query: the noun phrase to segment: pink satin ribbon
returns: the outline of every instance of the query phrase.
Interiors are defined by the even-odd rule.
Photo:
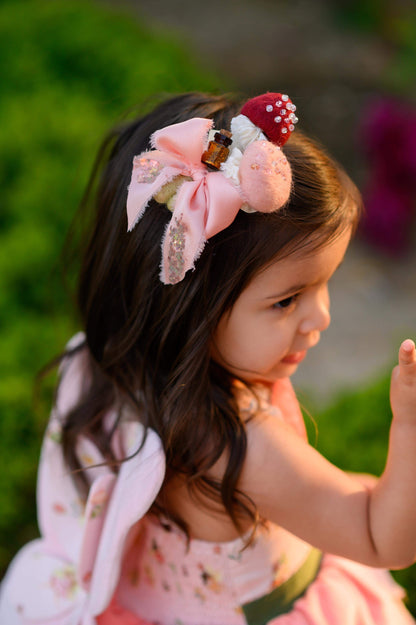
[[[184,181],[178,191],[171,220],[166,230],[162,244],[161,280],[166,284],[174,284],[182,280],[186,272],[194,267],[194,263],[200,254],[207,240],[230,225],[235,218],[244,201],[238,189],[220,172],[211,172],[201,161],[201,157],[206,148],[208,133],[214,124],[210,119],[194,118],[184,122],[167,127],[156,132],[152,137],[152,145],[155,149],[135,157],[131,181],[129,185],[127,203],[128,231],[132,230],[143,214],[150,199],[166,184],[179,175],[190,177],[192,180]]]

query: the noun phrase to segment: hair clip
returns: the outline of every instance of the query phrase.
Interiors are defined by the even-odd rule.
[[[231,123],[231,133],[225,130],[215,131],[214,140],[208,141],[208,135],[214,125],[210,119],[195,118],[163,128],[152,135],[151,144],[154,149],[134,157],[131,181],[128,190],[127,205],[128,231],[132,230],[143,214],[151,198],[166,204],[173,213],[162,240],[162,257],[160,277],[164,284],[174,284],[182,280],[188,270],[192,269],[207,240],[230,225],[240,209],[248,211],[273,212],[282,207],[288,200],[291,188],[291,171],[288,161],[280,148],[287,141],[297,121],[294,106],[286,95],[269,93],[248,101]]]

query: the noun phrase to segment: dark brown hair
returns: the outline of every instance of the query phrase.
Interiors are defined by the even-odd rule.
[[[281,211],[269,214],[239,212],[232,225],[209,240],[193,271],[188,272],[183,281],[175,285],[163,285],[159,279],[161,240],[171,214],[167,207],[152,200],[133,232],[127,233],[126,200],[133,156],[150,147],[149,138],[156,129],[194,117],[213,118],[217,128],[228,128],[231,118],[238,113],[239,105],[228,98],[192,93],[168,99],[150,113],[113,131],[104,142],[82,209],[92,208],[94,215],[79,275],[78,304],[86,336],[85,347],[89,360],[90,382],[78,404],[65,418],[63,445],[66,461],[73,470],[81,468],[75,453],[76,440],[82,435],[92,438],[109,462],[115,462],[110,445],[111,434],[103,427],[103,416],[111,408],[116,408],[121,416],[126,405],[146,427],[152,427],[161,437],[167,460],[167,478],[179,472],[185,476],[191,489],[208,494],[211,499],[222,503],[238,528],[242,514],[255,519],[253,506],[236,487],[246,453],[246,435],[232,391],[233,380],[228,372],[210,358],[211,338],[222,315],[233,306],[238,297],[258,271],[273,260],[301,248],[322,245],[358,219],[359,194],[347,175],[312,141],[296,130],[284,149],[292,167],[293,191],[289,202]],[[207,472],[225,451],[229,460],[221,483],[208,479]],[[163,499],[158,499],[158,507],[164,510]]]

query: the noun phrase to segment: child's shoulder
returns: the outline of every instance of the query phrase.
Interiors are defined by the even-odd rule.
[[[240,488],[251,497],[265,517],[278,523],[279,519],[268,516],[270,498],[274,503],[286,497],[286,491],[298,466],[303,465],[304,459],[308,457],[309,446],[307,440],[306,431],[301,410],[291,383],[289,379],[280,379],[270,390],[267,402],[265,394],[262,402],[260,398],[259,408],[246,422],[247,450],[240,481]]]
[[[240,416],[246,424],[254,420],[257,424],[261,424],[266,419],[277,420],[293,429],[302,438],[306,439],[306,432],[302,412],[291,382],[289,378],[282,378],[277,380],[272,387],[267,387],[259,385],[249,388],[239,382],[235,382],[235,392],[240,412]]]

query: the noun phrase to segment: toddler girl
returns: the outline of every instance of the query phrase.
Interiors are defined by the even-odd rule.
[[[304,422],[289,378],[330,323],[328,282],[341,263],[359,217],[361,199],[351,180],[318,146],[295,129],[297,108],[285,94],[269,93],[250,100],[241,107],[227,99],[193,93],[167,100],[147,115],[123,126],[106,140],[83,212],[92,199],[94,217],[80,272],[78,299],[84,332],[71,339],[61,363],[61,380],[41,456],[38,486],[39,525],[42,537],[23,548],[11,565],[1,588],[0,621],[4,625],[35,623],[59,625],[255,625],[406,625],[414,622],[401,601],[403,593],[384,569],[406,567],[416,560],[416,351],[410,338],[402,343],[391,386],[392,424],[386,467],[379,480],[346,474],[325,460],[307,441]]]

